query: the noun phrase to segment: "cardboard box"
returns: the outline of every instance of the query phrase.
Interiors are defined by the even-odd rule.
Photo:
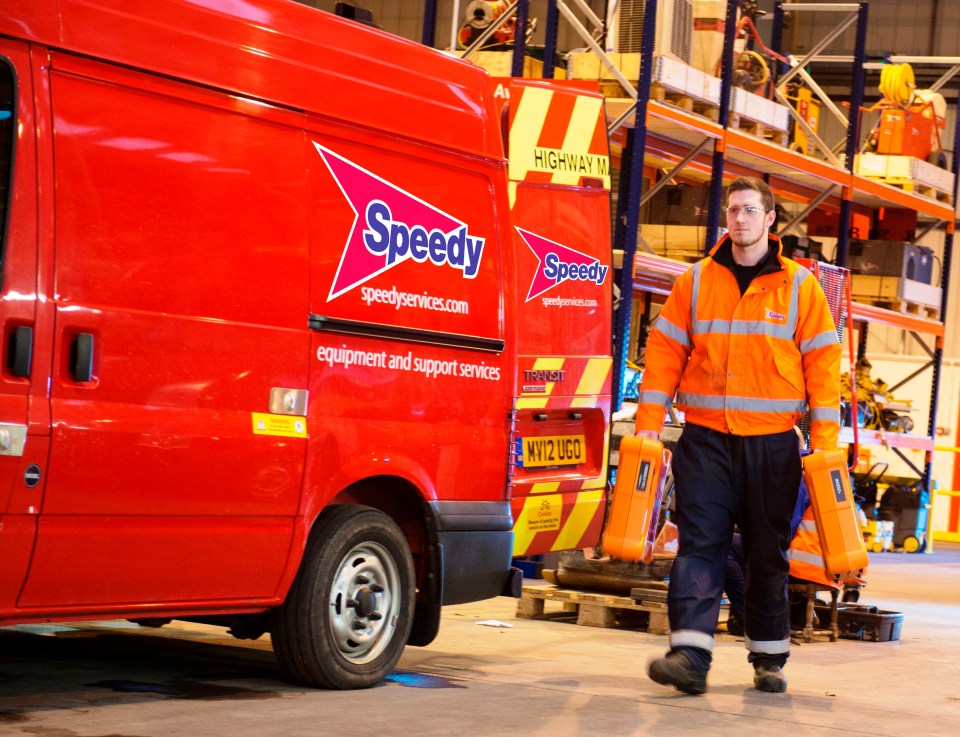
[[[607,67],[593,51],[579,51],[570,53],[568,59],[566,75],[567,79],[577,79],[598,80],[601,84],[601,88],[606,97],[628,97],[611,70]],[[640,53],[608,53],[608,57],[625,79],[635,86],[639,78]]]
[[[476,51],[467,60],[486,70],[494,77],[512,77],[513,51]],[[523,67],[523,78],[541,79],[543,75],[543,62],[525,55]],[[559,68],[555,68],[555,78],[562,79],[566,77],[566,70]]]
[[[790,108],[781,104],[771,101],[772,109],[772,119],[769,125],[778,130],[785,131],[789,130],[791,118],[790,113]]]
[[[687,75],[689,67],[685,64],[670,57],[660,55],[654,57],[652,73],[653,81],[658,82],[670,91],[682,94],[687,94]]]
[[[706,236],[706,226],[649,224],[644,222],[641,226],[641,235],[646,243],[659,255],[674,257],[682,260],[704,255],[704,243]]]
[[[723,48],[726,10],[726,0],[693,0],[693,25],[691,65],[709,75],[717,75],[719,71]],[[658,9],[658,13],[667,11]]]
[[[807,232],[809,237],[838,237],[839,231],[839,212],[833,212],[817,209],[809,214],[807,222]],[[849,237],[863,239],[870,234],[871,218],[870,211],[860,206],[854,206],[851,212],[849,232]]]
[[[719,106],[721,90],[721,80],[718,78],[705,73],[705,88],[704,92],[705,100],[711,104]]]
[[[645,206],[645,211],[643,219],[644,223],[657,223],[667,225],[705,225],[709,203],[709,186],[668,185],[658,192]]]
[[[917,211],[909,209],[884,207],[879,209],[876,213],[874,225],[870,232],[870,239],[881,240],[911,242],[916,238],[917,218]]]
[[[701,71],[687,65],[686,72],[686,81],[685,90],[688,95],[698,100],[702,100],[704,96],[705,82],[705,74]]]
[[[752,96],[751,94],[740,88],[732,88],[733,97],[731,106],[731,110],[735,113],[742,115],[746,115],[747,111],[748,97]]]
[[[852,295],[854,299],[863,298],[886,302],[906,302],[939,309],[942,301],[942,288],[906,279],[889,276],[871,276],[859,274],[852,274]]]
[[[768,101],[764,98],[752,93],[746,93],[746,106],[744,114],[748,119],[762,123],[766,123],[766,119],[768,106]]]
[[[953,189],[955,174],[934,164],[911,156],[867,153],[856,156],[855,163],[856,173],[862,176],[881,179],[910,180],[946,193],[952,193]]]

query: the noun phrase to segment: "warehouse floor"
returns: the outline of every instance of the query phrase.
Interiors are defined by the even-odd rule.
[[[781,731],[794,737],[829,735],[955,735],[960,715],[960,546],[940,544],[932,555],[874,554],[862,601],[905,614],[899,641],[880,643],[822,639],[795,647],[787,669],[789,693],[769,694],[754,691],[742,641],[719,634],[708,694],[694,698],[654,684],[645,677],[645,663],[665,649],[666,637],[629,629],[600,629],[559,621],[515,619],[516,602],[505,598],[447,608],[439,638],[427,649],[408,648],[396,673],[382,686],[356,693],[310,691],[283,683],[267,642],[236,642],[217,628],[174,624],[155,631],[117,622],[7,628],[0,631],[0,735],[55,737],[219,737],[336,735],[340,737],[545,735],[552,737],[608,735],[774,735]]]

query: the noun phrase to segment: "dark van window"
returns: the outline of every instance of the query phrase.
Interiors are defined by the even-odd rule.
[[[0,58],[0,266],[2,266],[6,246],[7,218],[12,192],[12,174],[14,139],[15,84],[12,68],[6,60]]]

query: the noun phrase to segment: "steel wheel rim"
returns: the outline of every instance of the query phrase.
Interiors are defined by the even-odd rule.
[[[386,649],[396,630],[401,597],[399,567],[391,554],[380,543],[364,542],[353,547],[342,559],[333,580],[329,599],[330,631],[337,648],[342,657],[354,664],[363,664],[373,661]]]

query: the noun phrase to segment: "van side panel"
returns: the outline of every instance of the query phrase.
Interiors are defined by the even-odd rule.
[[[300,115],[55,52],[51,71],[57,208],[54,276],[56,323],[51,395],[53,432],[40,529],[30,576],[20,602],[25,607],[52,605],[76,606],[274,597],[288,553],[305,459],[306,428],[297,436],[291,421],[274,428],[270,401],[272,388],[305,389],[309,338],[306,328],[308,264],[303,141]],[[81,335],[93,344],[92,377],[78,379],[76,354]],[[266,419],[267,431],[258,430],[257,419]]]
[[[355,23],[289,0],[259,0],[255,3],[193,0],[59,0],[65,47],[103,57],[128,65],[238,92],[282,105],[312,111],[390,133],[492,155],[502,152],[498,130],[488,124],[485,108],[476,104],[476,90],[485,73],[473,64],[444,56],[425,46],[390,35],[377,33]],[[384,54],[385,43],[392,53]]]
[[[509,360],[504,341],[501,250],[492,180],[501,162],[488,162],[394,140],[388,147],[382,137],[356,132],[351,138],[317,121],[308,132],[311,179],[311,204],[323,217],[312,220],[315,252],[311,285],[311,314],[319,319],[311,353],[311,391],[327,398],[320,421],[338,433],[351,429],[336,417],[374,422],[380,429],[342,443],[342,469],[353,468],[357,453],[375,455],[378,448],[390,448],[388,464],[406,457],[427,472],[426,492],[431,498],[471,500],[503,498],[506,466]]]
[[[509,450],[509,418],[514,354],[505,339],[503,231],[507,215],[494,181],[503,174],[501,160],[485,160],[432,146],[428,147],[312,121],[308,131],[312,206],[324,216],[313,221],[312,242],[316,255],[311,282],[311,313],[315,330],[311,354],[311,393],[326,398],[322,407],[314,405],[312,448],[326,461],[310,475],[330,494],[361,477],[373,474],[396,475],[410,480],[430,502],[439,501],[437,527],[458,526],[457,535],[473,535],[474,543],[450,539],[444,547],[445,573],[457,572],[480,582],[466,595],[452,577],[444,580],[444,592],[475,599],[499,594],[510,563],[510,533],[505,488]],[[473,527],[459,515],[477,515],[477,503],[493,504]],[[464,565],[472,550],[488,549],[490,553]],[[500,528],[487,526],[499,513]]]

